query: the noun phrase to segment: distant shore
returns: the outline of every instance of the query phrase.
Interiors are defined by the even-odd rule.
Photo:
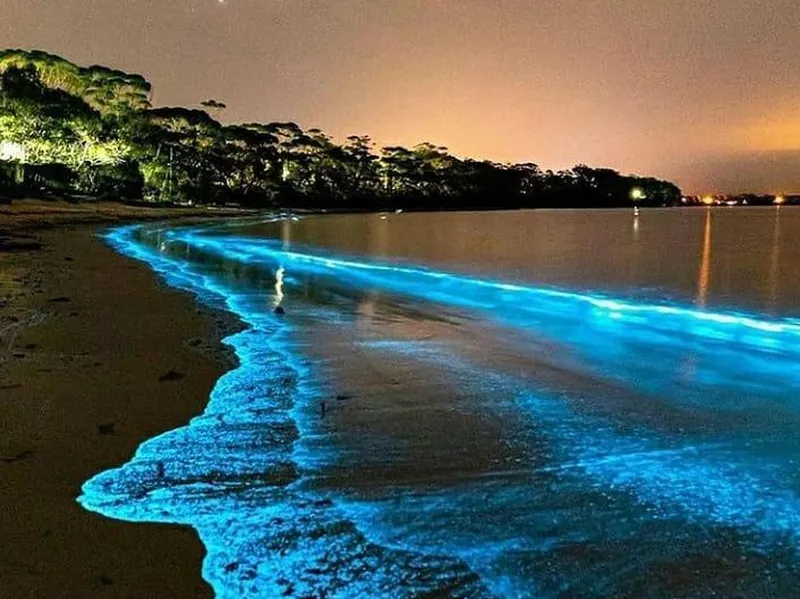
[[[138,208],[115,203],[75,204],[23,200],[0,209],[0,481],[0,528],[4,536],[0,548],[0,595],[19,598],[164,597],[211,597],[211,590],[201,578],[202,544],[190,528],[163,526],[143,526],[110,520],[82,509],[75,500],[83,483],[98,472],[124,464],[143,440],[183,424],[204,409],[215,381],[228,367],[219,340],[234,325],[227,316],[198,307],[191,297],[167,288],[148,267],[117,254],[96,237],[103,224],[151,219],[207,217],[208,210]]]

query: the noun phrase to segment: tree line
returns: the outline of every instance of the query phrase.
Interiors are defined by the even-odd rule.
[[[604,207],[641,205],[674,205],[680,202],[681,190],[669,181],[621,174],[611,169],[579,165],[564,171],[544,171],[534,163],[509,164],[455,157],[447,148],[424,142],[413,147],[391,146],[377,149],[368,136],[354,135],[339,143],[318,129],[304,129],[292,122],[225,124],[209,115],[226,107],[216,99],[202,102],[203,109],[152,106],[152,85],[141,76],[99,66],[81,67],[58,56],[39,51],[5,50],[0,52],[0,193],[7,196],[53,194],[132,199],[162,203],[235,204],[251,207],[297,207],[351,210],[573,207]]]

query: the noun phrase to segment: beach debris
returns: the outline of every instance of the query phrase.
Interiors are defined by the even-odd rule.
[[[34,455],[36,452],[32,450],[25,450],[13,456],[0,458],[0,461],[7,463],[12,463],[22,461]]]
[[[273,311],[276,315],[280,316],[285,315],[285,309],[281,306],[276,306]]]
[[[181,380],[185,377],[185,374],[179,371],[174,370],[170,370],[165,373],[159,377],[158,382],[169,382]]]
[[[336,401],[346,401],[353,398],[353,395],[345,393],[341,393],[343,394],[337,394],[336,397]]]
[[[113,435],[115,432],[115,423],[108,423],[104,424],[97,425],[97,430],[100,435]]]
[[[99,581],[102,585],[107,586],[113,585],[113,580],[108,576],[104,573],[103,572],[99,578]]]
[[[67,303],[71,302],[71,298],[70,298],[66,296],[58,296],[56,297],[50,298],[48,301],[51,303]]]
[[[325,417],[327,408],[326,403],[327,402],[323,401],[321,403],[321,418],[324,419]]]
[[[70,256],[65,256],[64,259],[64,261],[69,262],[73,262],[74,260],[74,258]]]
[[[0,390],[10,390],[19,388],[23,387],[21,383],[13,383],[9,384],[6,384],[0,385]]]

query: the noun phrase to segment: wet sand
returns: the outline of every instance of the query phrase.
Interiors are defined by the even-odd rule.
[[[142,441],[183,424],[203,410],[214,382],[227,368],[228,358],[216,340],[234,324],[221,314],[199,309],[191,297],[168,288],[144,265],[118,255],[97,238],[98,225],[68,226],[69,222],[130,220],[142,215],[110,212],[107,216],[55,215],[45,207],[37,217],[2,214],[0,228],[5,227],[6,248],[0,251],[0,532],[0,598],[209,597],[213,593],[200,575],[204,549],[193,530],[181,527],[133,524],[110,520],[82,509],[75,501],[82,484],[94,474],[126,463]],[[162,212],[159,216],[193,216]]]

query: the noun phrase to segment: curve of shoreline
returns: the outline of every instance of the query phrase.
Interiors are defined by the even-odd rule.
[[[235,313],[249,328],[226,339],[239,356],[239,366],[218,380],[205,413],[187,426],[143,443],[133,460],[118,470],[103,473],[87,483],[82,501],[87,508],[121,519],[189,524],[198,530],[209,552],[203,573],[220,597],[306,595],[322,590],[329,596],[408,596],[445,589],[449,597],[484,597],[494,590],[510,596],[503,572],[482,580],[491,557],[474,549],[481,540],[467,536],[455,543],[444,538],[450,529],[427,531],[411,520],[406,535],[379,524],[393,509],[348,502],[303,481],[316,462],[333,462],[332,448],[309,419],[326,395],[292,333],[292,323],[270,311],[271,286],[246,269],[252,267],[265,272],[288,259],[293,278],[300,271],[336,278],[342,285],[373,286],[496,315],[498,305],[513,306],[511,324],[521,329],[542,329],[604,367],[604,374],[624,386],[655,389],[669,380],[673,365],[667,358],[689,347],[702,359],[704,373],[677,406],[666,403],[626,431],[605,426],[603,415],[572,414],[561,399],[499,373],[483,372],[483,382],[509,396],[519,394],[518,416],[533,418],[564,463],[537,471],[556,473],[559,485],[571,482],[607,491],[597,501],[626,500],[626,512],[641,513],[642,522],[687,521],[757,535],[772,552],[796,529],[798,505],[753,457],[713,442],[714,427],[735,423],[736,410],[720,402],[706,420],[707,432],[697,437],[689,430],[671,431],[657,423],[664,411],[676,413],[700,402],[726,371],[711,358],[726,346],[755,383],[764,370],[764,359],[796,362],[798,322],[791,319],[764,319],[745,313],[700,311],[675,305],[636,303],[610,297],[493,282],[419,268],[355,261],[342,257],[282,251],[270,243],[228,237],[221,241],[186,230],[150,230],[148,244],[136,239],[131,228],[115,229],[110,239],[119,250],[149,263],[175,287],[193,291],[205,301]],[[206,273],[196,260],[172,259],[169,251],[209,253],[205,260],[229,258]],[[659,370],[638,358],[641,341],[664,358]],[[619,345],[617,358],[597,353],[598,335]],[[784,367],[781,381],[757,385],[758,394],[780,393],[782,379],[795,379]],[[445,524],[460,497],[434,502]],[[466,363],[453,377],[465,383],[474,368]],[[218,272],[229,272],[244,285],[225,285]],[[510,531],[500,523],[494,532],[501,541]],[[419,510],[429,514],[433,506],[421,499]],[[389,520],[396,523],[410,514],[398,511]],[[455,355],[445,359],[452,368],[459,363]],[[681,335],[662,335],[663,330],[682,331]],[[714,418],[731,411],[724,423]],[[481,380],[466,385],[477,391]],[[428,549],[439,541],[435,556]],[[741,388],[746,382],[731,378]]]
[[[245,324],[246,329],[222,340],[235,350],[239,365],[218,379],[204,413],[185,426],[143,442],[127,465],[99,474],[86,483],[79,501],[85,508],[116,519],[189,525],[197,530],[208,551],[202,573],[218,597],[271,596],[310,596],[320,592],[333,596],[411,597],[430,592],[444,592],[451,597],[490,597],[477,576],[456,558],[392,549],[371,543],[327,496],[298,489],[304,465],[315,459],[311,452],[305,453],[298,442],[303,436],[304,420],[320,399],[311,373],[291,348],[291,325],[263,309],[261,294],[251,295],[231,288],[134,240],[135,226],[112,230],[106,240],[121,253],[146,262],[172,286],[192,293],[203,303],[228,310]]]
[[[113,251],[97,235],[100,225],[62,226],[73,221],[60,214],[58,225],[43,230],[32,216],[23,228],[36,247],[0,252],[0,531],[0,593],[3,597],[88,598],[104,596],[211,597],[211,590],[199,575],[205,549],[191,529],[173,526],[145,527],[108,519],[82,509],[75,501],[82,484],[95,473],[125,461],[143,440],[180,425],[204,409],[210,388],[226,369],[226,356],[219,352],[218,339],[229,330],[228,315],[195,305],[193,299],[162,284],[150,268]],[[179,374],[160,381],[170,371]],[[12,217],[11,232],[19,231]]]

